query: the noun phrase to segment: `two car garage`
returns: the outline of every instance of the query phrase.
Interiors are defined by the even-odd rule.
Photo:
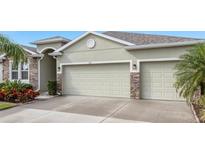
[[[63,86],[62,86],[64,94],[77,95],[100,96],[113,97],[121,97],[130,98],[130,63],[112,63],[108,64],[97,64],[75,65],[67,65],[63,66]],[[148,99],[171,100],[183,100],[179,96],[174,87],[175,80],[174,75],[175,70],[174,69],[176,62],[174,61],[166,62],[146,62],[140,63],[140,95],[141,99]]]

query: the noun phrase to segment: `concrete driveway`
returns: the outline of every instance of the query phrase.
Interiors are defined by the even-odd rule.
[[[135,100],[129,99],[113,98],[97,97],[75,96],[60,96],[62,97],[57,97],[44,101],[36,101],[35,103],[24,105],[11,109],[3,111],[0,111],[0,122],[29,122],[46,123],[51,122],[55,123],[59,122],[88,123],[100,123],[104,122],[111,123],[125,123],[148,122],[154,122],[165,123],[176,122],[185,123],[196,122],[190,108],[187,104],[183,102],[167,101]]]

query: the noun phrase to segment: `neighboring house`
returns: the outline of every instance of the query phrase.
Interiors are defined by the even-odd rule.
[[[28,64],[20,64],[19,67],[12,67],[12,61],[5,56],[1,56],[0,69],[2,73],[0,79],[4,80],[8,79],[12,80],[17,79],[33,84],[36,89],[43,91],[47,91],[47,84],[48,80],[57,80],[58,84],[58,91],[63,94],[78,95],[101,96],[116,97],[120,97],[140,99],[178,100],[183,100],[178,95],[173,85],[175,81],[174,74],[175,70],[174,67],[179,60],[179,56],[187,52],[189,48],[196,44],[204,42],[204,40],[189,38],[142,34],[123,32],[106,32],[102,33],[88,32],[73,40],[72,41],[62,37],[56,37],[35,41],[36,48],[24,46],[23,47],[28,54]]]

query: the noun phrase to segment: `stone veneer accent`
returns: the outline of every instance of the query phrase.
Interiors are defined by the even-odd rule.
[[[3,79],[4,81],[9,79],[9,59],[7,58],[3,60]]]
[[[131,72],[130,75],[130,97],[136,99],[140,99],[140,74],[137,72]]]
[[[62,73],[57,73],[57,92],[60,94],[62,94]]]
[[[40,59],[36,58],[29,57],[29,81],[34,87],[34,89],[38,89],[38,60]]]

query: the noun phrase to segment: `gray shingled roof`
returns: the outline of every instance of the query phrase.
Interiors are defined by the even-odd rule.
[[[40,54],[36,51],[38,50],[34,47],[32,47],[24,45],[19,45],[22,47],[33,52],[37,54]],[[4,54],[0,54],[0,59],[6,55]]]
[[[192,41],[201,40],[199,39],[191,38],[179,37],[169,36],[161,35],[157,35],[145,34],[129,32],[110,31],[109,31],[105,32],[103,34],[120,39],[126,41],[127,41],[136,45],[146,45],[150,44],[167,43],[184,42],[188,41]]]
[[[22,47],[36,53],[39,54],[37,51],[38,50],[34,47],[32,47],[24,45],[19,45]]]
[[[64,37],[60,36],[53,36],[55,37],[51,37],[43,39],[37,40],[31,43],[34,44],[39,44],[43,42],[46,42],[49,41],[47,42],[55,40],[61,41],[67,43],[71,41],[71,40],[68,39]]]

